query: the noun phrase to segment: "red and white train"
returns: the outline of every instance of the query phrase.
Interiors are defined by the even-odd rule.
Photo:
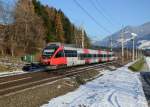
[[[49,43],[44,49],[42,53],[41,59],[40,60],[42,64],[47,65],[52,69],[57,69],[57,68],[73,66],[80,65],[96,63],[106,62],[115,60],[115,58],[113,52],[109,51],[99,50],[85,49],[81,48],[77,48],[63,45],[64,44],[58,43]]]

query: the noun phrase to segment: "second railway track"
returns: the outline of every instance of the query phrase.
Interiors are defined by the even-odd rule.
[[[73,76],[83,72],[87,72],[86,71],[94,69],[107,68],[112,69],[108,67],[110,66],[108,65],[113,65],[118,63],[115,62],[108,62],[110,63],[106,63],[100,64],[92,65],[74,68],[73,69],[69,68],[71,69],[66,69],[66,71],[61,73],[58,73],[40,72],[29,73],[17,75],[5,77],[1,77],[0,80],[0,97],[2,97],[18,91],[33,87],[47,83],[49,83],[63,78]],[[58,69],[60,70],[57,70],[57,72],[61,72],[62,69]]]

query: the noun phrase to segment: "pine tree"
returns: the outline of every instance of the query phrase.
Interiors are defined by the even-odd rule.
[[[54,39],[51,32],[52,26],[51,21],[49,19],[48,12],[47,12],[45,7],[39,2],[41,1],[33,0],[32,1],[32,2],[34,6],[35,13],[43,19],[45,30],[46,28],[46,37],[45,38],[46,42],[54,41],[52,40]]]
[[[61,17],[59,13],[56,14],[55,22],[56,30],[56,34],[57,40],[58,40],[63,43],[65,42],[64,33],[62,22]]]

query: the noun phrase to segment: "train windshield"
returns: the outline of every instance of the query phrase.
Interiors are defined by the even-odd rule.
[[[57,46],[50,46],[46,47],[43,51],[42,57],[43,56],[47,58],[50,58],[58,48]]]

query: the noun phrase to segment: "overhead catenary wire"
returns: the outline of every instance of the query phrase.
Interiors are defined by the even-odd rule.
[[[120,24],[119,22],[113,19],[110,14],[108,14],[108,12],[103,7],[101,4],[99,0],[95,0],[93,1],[93,0],[90,0],[91,3],[92,3],[92,4],[96,10],[102,15],[103,15],[103,17],[105,17],[106,20],[111,24],[113,25],[118,25],[118,26],[121,26],[123,29],[122,24]],[[112,39],[112,36],[111,39]],[[96,1],[94,2],[94,1]],[[96,4],[95,3],[96,2]],[[97,4],[97,5],[96,4]],[[98,7],[97,7],[98,6]],[[112,21],[113,20],[113,21]]]
[[[110,34],[111,32],[101,24],[89,13],[86,9],[82,7],[82,6],[77,0],[73,0],[77,5],[78,7],[84,11],[84,14],[85,12],[90,19],[91,17],[91,21],[92,20],[102,29],[106,32]]]
[[[102,11],[102,10],[99,9],[96,5],[93,0],[89,0],[94,8],[96,9],[98,13],[104,17],[107,22],[114,26],[117,26],[113,23],[112,22]]]
[[[100,9],[98,10],[102,9],[100,10],[104,12],[106,17],[108,18],[106,19],[113,20],[113,22],[114,24],[122,27],[123,24],[122,24],[116,20],[110,15],[108,11],[106,11],[106,10],[101,4],[99,0],[95,0],[96,4],[98,5]],[[111,22],[112,22],[112,21],[111,20]]]

